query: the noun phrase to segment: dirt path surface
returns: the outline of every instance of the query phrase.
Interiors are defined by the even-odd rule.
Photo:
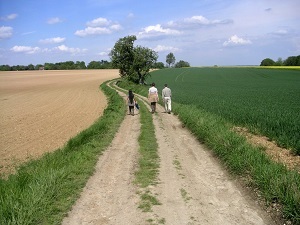
[[[138,114],[134,116],[127,116],[121,125],[119,130],[110,146],[100,158],[97,164],[95,173],[89,180],[82,193],[81,197],[73,207],[73,209],[65,219],[62,224],[67,225],[100,224],[109,224],[113,225],[120,224],[143,224],[145,220],[142,213],[136,208],[140,197],[136,194],[137,188],[133,183],[134,177],[134,172],[137,167],[138,153],[138,138],[140,129],[139,116]]]
[[[158,151],[160,158],[159,183],[149,189],[162,204],[152,207],[153,212],[144,213],[137,209],[139,197],[136,193],[136,187],[132,182],[134,178],[134,172],[137,168],[138,147],[137,138],[139,134],[139,116],[127,116],[123,122],[120,129],[110,147],[99,160],[95,174],[91,177],[80,198],[64,221],[63,225],[74,224],[89,224],[108,225],[125,224],[132,225],[155,224],[182,225],[217,225],[221,224],[230,225],[253,225],[274,224],[271,219],[255,202],[224,170],[208,150],[196,140],[190,132],[184,128],[176,116],[164,113],[164,109],[158,105],[158,112],[153,117],[158,145]]]
[[[0,173],[8,173],[12,172],[15,166],[31,158],[37,158],[46,152],[51,152],[64,145],[69,139],[88,127],[93,124],[96,119],[100,117],[107,103],[105,95],[99,89],[100,84],[107,80],[118,77],[118,70],[74,70],[70,71],[30,71],[0,72]]]

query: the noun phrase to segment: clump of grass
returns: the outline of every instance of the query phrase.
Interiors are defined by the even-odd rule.
[[[183,198],[185,202],[187,202],[191,199],[193,198],[191,197],[190,197],[185,189],[182,188],[180,189],[181,195]]]
[[[68,142],[64,148],[59,149],[55,152],[46,154],[40,159],[28,162],[22,165],[14,175],[10,175],[6,180],[0,178],[0,224],[20,224],[24,225],[29,224],[60,224],[62,220],[78,197],[87,180],[93,172],[94,168],[99,156],[111,142],[119,126],[125,115],[125,104],[122,98],[113,90],[102,84],[101,87],[108,98],[108,106],[104,111],[102,117],[89,128],[83,131]]]
[[[138,139],[139,143],[139,151],[141,155],[139,162],[139,169],[136,173],[136,182],[140,187],[144,188],[155,184],[157,180],[158,171],[159,167],[159,157],[157,151],[158,146],[155,135],[155,130],[152,118],[152,116],[144,104],[140,104],[140,113],[141,127],[141,131],[140,135]]]
[[[139,208],[144,212],[151,212],[152,210],[152,206],[155,205],[161,205],[161,204],[153,194],[148,190],[141,193],[140,192],[141,201],[138,207]]]

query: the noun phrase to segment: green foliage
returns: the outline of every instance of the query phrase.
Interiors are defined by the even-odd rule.
[[[155,64],[154,62],[153,68],[158,69],[163,69],[164,68],[164,64],[161,62],[156,62]]]
[[[136,41],[136,36],[132,35],[134,36],[129,36],[119,39],[115,44],[110,54],[112,63],[114,68],[118,68],[120,72],[120,76],[136,83],[143,83],[149,74],[150,69],[152,68],[158,57],[157,53],[150,49],[145,47],[139,46],[135,47],[133,46],[135,39]]]
[[[11,67],[8,65],[1,65],[0,67],[0,71],[11,71]]]
[[[166,62],[170,68],[171,65],[175,65],[174,64],[176,60],[174,55],[172,52],[170,53],[166,56]]]
[[[261,66],[274,66],[275,64],[274,60],[270,59],[271,58],[267,58],[263,60],[262,61],[260,65]]]
[[[284,62],[284,65],[287,66],[300,66],[300,55],[296,56],[291,56],[287,58]]]
[[[282,60],[282,58],[278,58],[278,60],[276,62],[273,60],[269,58],[263,59],[260,65],[261,66],[300,66],[300,55],[296,56],[291,56],[286,59],[287,60]]]
[[[190,67],[190,64],[189,63],[182,60],[181,60],[175,64],[175,68]]]
[[[175,69],[152,71],[151,80],[155,81],[157,87],[161,89],[166,82],[172,90],[173,100],[182,104],[193,105],[224,118],[237,126],[241,126],[246,127],[255,133],[259,133],[268,137],[272,140],[276,141],[278,145],[291,149],[300,154],[300,95],[300,71],[294,70],[283,70],[252,68],[184,68],[180,69]]]
[[[101,86],[108,97],[109,103],[102,116],[95,124],[69,141],[66,147],[47,154],[40,159],[28,162],[21,167],[15,175],[11,175],[7,180],[0,179],[0,224],[20,224],[24,225],[41,224],[60,224],[63,218],[77,199],[88,178],[92,175],[94,168],[99,156],[108,146],[111,142],[119,126],[125,115],[125,105],[124,101],[116,92],[102,84]]]
[[[92,61],[88,64],[87,69],[112,69],[112,64],[109,62],[105,60],[100,60],[102,61]]]

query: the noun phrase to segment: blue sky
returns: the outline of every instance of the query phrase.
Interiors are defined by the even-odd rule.
[[[271,58],[276,61],[280,57],[285,60],[288,56],[300,55],[300,0],[184,0],[154,0],[148,1],[132,0],[10,0],[0,0],[0,64],[17,65],[39,64],[69,61],[83,61],[87,64],[92,61],[110,60],[108,54],[118,39],[130,35],[136,35],[135,45],[139,45],[155,50],[159,56],[158,61],[165,63],[167,54],[171,52],[175,55],[176,61],[183,60],[189,62],[191,66],[234,65],[259,65],[264,58]]]

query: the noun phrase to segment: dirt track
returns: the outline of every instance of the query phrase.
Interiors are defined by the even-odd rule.
[[[56,71],[0,72],[0,174],[5,173],[12,172],[15,165],[32,158],[40,157],[43,153],[52,151],[64,145],[68,140],[79,132],[91,125],[102,113],[107,103],[104,94],[100,91],[99,86],[104,81],[118,77],[118,70],[87,70],[81,71],[76,70],[74,71]]]
[[[62,225],[81,225],[85,224],[110,225],[126,224],[131,225],[154,224],[183,225],[217,225],[221,224],[228,225],[270,225],[275,224],[271,219],[259,206],[224,170],[211,153],[194,138],[189,131],[182,127],[181,123],[176,116],[164,113],[163,107],[158,106],[158,113],[153,115],[157,141],[159,147],[158,151],[160,158],[159,185],[150,187],[151,193],[163,204],[153,207],[153,212],[142,213],[137,207],[139,199],[137,187],[133,184],[134,174],[137,168],[138,148],[138,137],[140,130],[139,115],[127,116],[123,122],[111,145],[99,159],[94,175],[90,178],[80,198],[64,220]],[[125,94],[120,94],[125,98]]]

